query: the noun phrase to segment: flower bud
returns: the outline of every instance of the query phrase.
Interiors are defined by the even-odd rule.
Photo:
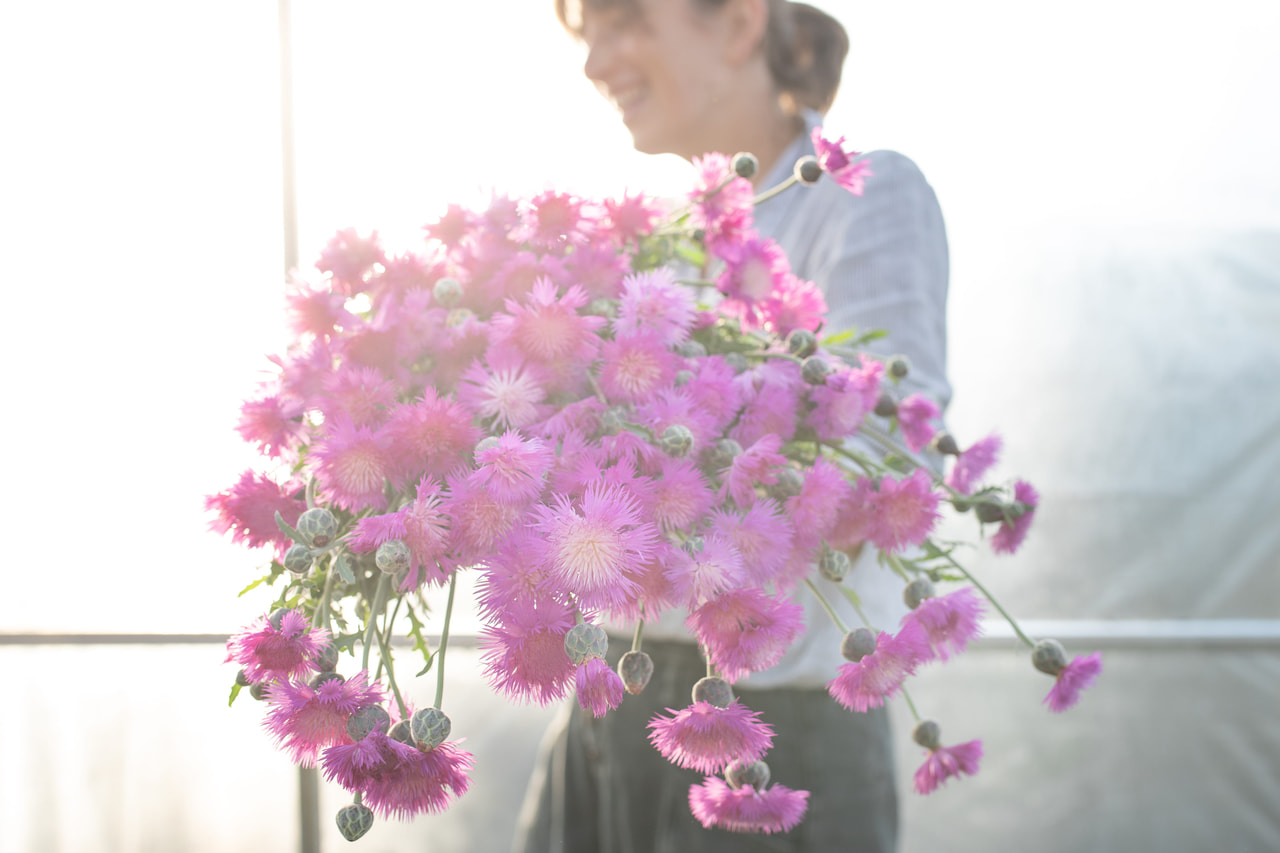
[[[617,435],[622,431],[627,420],[626,415],[626,409],[619,407],[614,407],[605,411],[601,416],[601,430],[604,435]]]
[[[904,590],[903,597],[905,604],[914,611],[925,599],[936,597],[936,591],[934,585],[928,578],[918,577],[910,582]]]
[[[583,622],[576,624],[570,628],[565,637],[564,642],[565,651],[573,664],[580,665],[590,658],[598,657],[604,658],[607,652],[608,644],[608,636],[604,629],[598,625]]]
[[[799,328],[793,330],[787,335],[786,344],[789,353],[802,359],[812,356],[817,350],[817,339],[813,332],[807,329]]]
[[[797,496],[801,493],[804,483],[804,474],[798,469],[789,466],[776,468],[774,472],[777,476],[777,482],[766,486],[767,494],[777,500],[784,501],[788,498]]]
[[[446,308],[451,308],[457,304],[462,294],[462,288],[460,283],[457,279],[450,277],[442,277],[434,284],[432,293],[436,303]]]
[[[838,583],[847,575],[852,566],[851,560],[845,552],[837,549],[832,549],[824,543],[822,547],[818,563],[819,572],[825,579]]]
[[[692,698],[694,702],[705,701],[717,707],[724,708],[731,704],[734,699],[732,689],[728,682],[721,678],[712,676],[708,676],[699,680],[693,687]]]
[[[345,680],[344,676],[334,671],[321,671],[312,677],[308,683],[311,689],[318,691],[325,682],[336,680],[343,683]]]
[[[932,449],[937,453],[949,455],[958,456],[960,452],[959,448],[954,438],[949,432],[943,431],[939,431],[935,435],[931,442]]]
[[[882,391],[879,396],[874,407],[874,413],[879,416],[885,418],[890,418],[897,414],[897,402],[892,394],[886,391]]]
[[[740,374],[746,371],[750,366],[746,358],[742,353],[736,352],[725,353],[723,357],[725,362],[736,374]]]
[[[825,385],[828,376],[834,372],[834,368],[825,359],[815,356],[811,356],[802,362],[802,379],[808,384],[818,386]]]
[[[695,557],[702,553],[702,549],[707,546],[707,540],[695,533],[694,535],[685,540],[680,547],[684,549],[684,552],[691,557]]]
[[[728,438],[721,438],[704,454],[705,465],[714,470],[719,470],[729,467],[734,459],[743,452],[742,446],[735,440]]]
[[[937,750],[940,746],[940,726],[932,720],[925,720],[918,723],[913,730],[912,737],[915,743],[929,750]]]
[[[1004,520],[1005,516],[1005,508],[999,503],[987,500],[974,502],[975,512],[978,519],[981,523],[994,523]]]
[[[617,313],[617,305],[616,301],[604,296],[596,296],[590,300],[584,309],[584,313],[591,316],[603,317],[609,319],[615,318]]]
[[[1061,643],[1054,639],[1044,639],[1037,643],[1032,652],[1032,662],[1036,669],[1051,676],[1057,676],[1067,665],[1067,658],[1065,650]]]
[[[910,363],[908,359],[905,355],[893,355],[885,362],[885,370],[886,374],[896,380],[899,380],[906,377],[910,371]]]
[[[281,631],[283,618],[288,611],[288,608],[278,608],[268,615],[267,620],[269,625],[276,631]]]
[[[339,659],[339,651],[337,647],[334,643],[330,642],[323,645],[313,661],[320,671],[324,672],[335,670]]]
[[[349,736],[356,741],[361,740],[376,730],[385,734],[390,729],[390,717],[387,711],[379,705],[367,705],[359,708],[348,717],[346,729]]]
[[[262,701],[267,698],[269,685],[269,682],[263,681],[251,684],[249,691],[252,698],[258,701]]]
[[[408,545],[400,539],[389,540],[378,547],[375,557],[376,564],[380,570],[386,574],[394,575],[398,572],[408,569],[412,560],[412,555]]]
[[[304,545],[296,543],[289,548],[284,557],[283,564],[288,571],[297,576],[302,576],[309,572],[313,563],[313,558],[308,547]]]
[[[469,309],[460,307],[451,309],[446,316],[446,327],[455,328],[463,325],[470,319],[474,317],[474,312]]]
[[[852,662],[857,662],[876,650],[876,638],[874,633],[866,627],[860,627],[846,634],[841,646],[842,657]]]
[[[746,152],[741,152],[733,156],[732,164],[733,170],[738,177],[749,179],[755,175],[758,169],[758,160],[753,154]]]
[[[299,518],[296,527],[297,531],[309,542],[312,548],[322,548],[328,545],[338,533],[338,523],[336,518],[328,509],[321,507],[314,507],[303,512]]]
[[[689,384],[694,378],[693,372],[689,370],[680,370],[675,373],[673,381],[675,387],[682,387]]]
[[[620,658],[617,670],[627,692],[633,695],[641,693],[652,677],[654,670],[654,665],[651,657],[643,651],[629,651]]]
[[[702,358],[708,355],[706,348],[702,343],[694,340],[687,340],[679,345],[676,350],[679,355],[685,358]]]
[[[813,185],[821,178],[822,170],[820,165],[814,156],[809,155],[799,159],[796,163],[794,169],[794,175],[800,182],[806,185]]]
[[[498,447],[500,443],[498,438],[494,436],[487,436],[475,444],[474,452],[478,454],[491,449]]]
[[[339,810],[336,816],[336,823],[341,833],[346,840],[354,842],[364,836],[373,825],[374,817],[372,810],[362,804],[350,804]]]
[[[251,683],[247,675],[246,670],[240,669],[237,673],[235,679],[235,684],[241,687],[250,686]]]
[[[448,737],[451,731],[451,719],[441,711],[434,708],[424,708],[415,712],[411,719],[411,730],[413,739],[421,750],[428,751],[443,743]]]
[[[672,424],[664,430],[659,443],[662,450],[668,455],[675,458],[682,458],[688,455],[693,445],[693,434],[687,427],[681,424]]]
[[[387,734],[388,738],[409,746],[416,746],[412,737],[411,724],[409,720],[400,720],[391,727]]]
[[[727,765],[724,771],[724,778],[731,788],[751,787],[758,791],[762,791],[769,786],[771,775],[768,765],[763,761],[746,762],[739,760],[734,760]]]

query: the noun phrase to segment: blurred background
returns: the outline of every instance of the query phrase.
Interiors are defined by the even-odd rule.
[[[260,709],[246,698],[226,709],[233,672],[220,642],[270,603],[265,590],[235,598],[263,561],[208,532],[203,497],[227,487],[256,459],[233,432],[239,410],[283,346],[282,43],[290,46],[299,257],[306,268],[338,227],[377,228],[392,245],[411,245],[449,202],[482,205],[494,189],[524,196],[552,186],[597,197],[633,190],[676,195],[690,179],[682,160],[636,155],[620,122],[580,73],[584,53],[559,30],[549,0],[294,2],[284,32],[277,2],[50,2],[0,6],[0,223],[12,316],[0,337],[5,405],[1,512],[9,526],[0,614],[0,657],[7,680],[0,712],[0,818],[6,851],[293,850],[301,847],[298,774],[259,727]],[[824,0],[854,42],[829,128],[862,150],[893,148],[915,159],[936,190],[948,223],[953,265],[950,311],[951,427],[965,445],[997,427],[1007,442],[1001,474],[1029,478],[1043,495],[1033,535],[1013,559],[975,551],[968,561],[1033,633],[1058,635],[1072,653],[1104,651],[1106,672],[1077,708],[1058,718],[1039,705],[1050,684],[998,630],[973,653],[918,680],[914,698],[951,740],[985,739],[983,772],[923,799],[905,791],[919,756],[899,718],[904,850],[1280,850],[1280,369],[1280,52],[1280,4],[1226,0],[1213,6],[1137,0],[1088,0],[1059,8],[1006,0],[878,4]],[[366,850],[505,851],[539,736],[555,709],[509,708],[484,685],[465,640],[450,664],[453,727],[478,757],[474,789],[447,815],[379,825],[359,843]],[[331,823],[343,792],[321,785],[319,850],[345,846]]]

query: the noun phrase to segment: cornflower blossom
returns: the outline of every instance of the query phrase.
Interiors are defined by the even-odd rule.
[[[1102,671],[1101,652],[1096,652],[1087,656],[1078,656],[1060,670],[1056,677],[1055,685],[1043,701],[1054,713],[1060,713],[1074,706],[1078,701],[1080,692],[1093,685]]]
[[[903,628],[914,625],[923,630],[931,649],[930,659],[937,657],[946,662],[952,654],[958,654],[964,650],[969,642],[981,634],[980,618],[984,610],[981,598],[969,587],[964,587],[944,596],[926,599],[917,607],[902,617]]]
[[[710,514],[710,532],[724,537],[739,551],[747,579],[757,585],[763,586],[775,581],[778,566],[784,564],[793,544],[795,529],[790,519],[783,512],[780,504],[771,497],[758,500],[742,514],[721,510],[713,510]]]
[[[945,479],[946,484],[956,491],[965,494],[970,494],[974,487],[995,463],[1002,447],[1002,440],[998,434],[992,434],[976,442],[956,457],[953,467]]]
[[[721,593],[740,585],[746,577],[740,554],[727,539],[713,534],[704,537],[701,547],[691,552],[685,551],[686,558],[676,558],[664,571],[666,578],[670,581],[678,600],[695,607]]]
[[[512,348],[514,357],[532,364],[537,364],[554,373],[564,372],[568,366],[589,363],[594,359],[599,345],[598,331],[605,323],[605,318],[579,314],[578,310],[588,303],[589,297],[583,288],[574,284],[561,295],[557,286],[547,277],[535,280],[530,292],[520,301],[510,298],[505,301],[506,314],[496,314],[489,323],[492,331],[491,354],[498,354],[505,348]]]
[[[230,534],[233,542],[253,549],[274,544],[280,558],[293,543],[280,529],[274,520],[277,512],[292,526],[307,506],[301,498],[301,484],[282,485],[263,475],[247,469],[235,485],[222,492],[206,497],[205,508],[217,514],[209,523],[210,529],[222,534]]]
[[[882,478],[874,495],[874,516],[867,537],[877,548],[888,553],[899,553],[906,547],[920,544],[930,533],[940,517],[938,509],[940,497],[933,489],[932,478],[922,469],[917,469],[911,475],[898,480],[888,477]]]
[[[553,506],[540,505],[533,508],[537,523],[546,535],[542,550],[554,576],[563,588],[577,596],[585,607],[614,607],[635,594],[636,585],[628,573],[646,560],[654,548],[658,535],[657,527],[643,516],[638,500],[625,488],[603,484],[594,484],[586,489],[579,511],[564,495],[556,495]]]
[[[522,218],[522,227],[519,233],[520,238],[541,249],[557,251],[569,246],[584,243],[588,235],[589,222],[583,217],[583,200],[570,194],[547,190],[532,199]]]
[[[305,408],[300,401],[277,393],[258,399],[244,402],[236,429],[245,441],[257,444],[260,452],[270,458],[278,458],[292,450],[306,433],[302,418]]]
[[[512,602],[482,632],[479,646],[482,651],[481,661],[490,684],[511,698],[524,702],[533,701],[543,706],[561,698],[575,674],[574,667],[564,649],[564,637],[575,622],[569,608],[550,599],[534,602]]]
[[[604,716],[608,711],[618,707],[624,697],[625,689],[621,678],[602,658],[592,657],[576,668],[575,677],[577,697],[581,708],[598,718]]]
[[[326,779],[340,785],[348,791],[362,793],[365,803],[382,817],[408,818],[421,813],[440,813],[469,789],[473,755],[458,748],[454,742],[446,742],[426,751],[397,741],[376,729],[357,742],[332,746],[324,750],[322,761]]]
[[[357,318],[346,309],[344,296],[325,287],[314,287],[303,279],[292,277],[286,299],[289,328],[297,336],[310,335],[317,337],[327,337],[333,335],[338,328],[348,328],[357,322]]]
[[[722,708],[705,701],[698,701],[678,711],[668,708],[669,718],[658,714],[648,724],[650,742],[668,761],[684,769],[691,769],[706,774],[717,773],[734,760],[753,761],[760,758],[773,744],[773,728],[759,720],[759,713],[751,711],[735,698],[727,707]]]
[[[316,268],[331,275],[336,290],[346,296],[352,296],[364,289],[365,277],[374,271],[375,266],[385,262],[385,255],[379,243],[376,230],[368,236],[362,236],[353,227],[339,231],[322,250]]]
[[[874,407],[879,396],[884,364],[874,359],[868,359],[861,368],[840,368],[828,377],[824,385],[813,388],[810,392],[810,401],[816,405],[808,417],[808,422],[820,439],[837,442],[854,433]]]
[[[913,674],[918,665],[932,657],[932,651],[923,630],[917,624],[908,624],[896,636],[881,631],[877,636],[875,650],[858,661],[846,662],[839,667],[838,674],[827,686],[828,693],[847,709],[858,712],[864,712],[881,706],[900,691],[906,678]]]
[[[718,777],[707,777],[701,785],[691,785],[688,798],[691,812],[706,830],[715,827],[734,832],[772,833],[789,831],[799,824],[806,811],[809,792],[791,789],[778,783],[760,792],[748,785],[735,789]]]
[[[635,419],[649,428],[658,437],[671,425],[681,425],[689,429],[693,436],[693,443],[689,456],[696,458],[702,450],[719,437],[718,420],[716,413],[700,406],[686,388],[672,388],[659,389],[648,401],[637,404],[635,408]]]
[[[447,493],[441,497],[440,512],[450,520],[450,547],[462,564],[482,562],[524,516],[523,509],[498,501],[463,472],[459,471],[447,478]]]
[[[757,588],[745,588],[726,591],[708,601],[688,615],[687,623],[705,649],[720,676],[731,683],[751,673],[760,671],[776,664],[805,626],[804,609],[790,599],[778,599]]]
[[[395,479],[400,483],[411,482],[424,474],[442,477],[462,463],[480,438],[479,431],[472,422],[470,413],[456,401],[439,395],[434,388],[426,387],[420,398],[408,404],[398,403],[391,409],[383,433],[390,453],[396,461]]]
[[[919,452],[926,447],[935,435],[935,430],[930,422],[939,418],[940,412],[935,402],[915,392],[898,403],[896,415],[907,447],[914,452]]]
[[[427,238],[439,242],[447,251],[454,251],[461,248],[465,239],[479,226],[479,216],[458,204],[450,204],[443,215],[436,221],[422,226]]]
[[[775,434],[766,434],[734,457],[727,469],[722,473],[723,481],[719,494],[722,500],[729,496],[739,507],[750,507],[756,500],[755,486],[760,485],[770,485],[777,482],[776,468],[787,465],[787,459],[778,452],[782,445],[782,439]]]
[[[654,332],[644,332],[634,336],[606,341],[601,348],[602,366],[599,377],[600,385],[609,399],[616,402],[633,403],[645,401],[660,389],[672,384],[677,367],[676,356]]]
[[[240,632],[230,637],[227,642],[228,660],[240,663],[250,683],[296,678],[318,670],[315,660],[330,639],[329,631],[311,626],[302,610],[292,608],[276,618],[262,617]]]
[[[496,444],[477,450],[475,457],[476,470],[472,476],[499,502],[521,504],[535,498],[542,492],[547,474],[554,459],[553,450],[537,437],[525,438],[515,431],[509,430],[498,439]]]
[[[286,680],[273,683],[266,699],[270,706],[263,724],[295,763],[304,767],[314,767],[321,750],[329,746],[351,742],[346,729],[349,716],[361,706],[383,703],[386,698],[379,683],[368,683],[368,672],[362,671],[348,679],[337,677],[323,679],[316,687],[302,681]]]
[[[357,426],[348,416],[340,415],[325,423],[327,435],[314,443],[309,457],[322,494],[330,503],[353,512],[385,506],[385,481],[391,473],[393,463],[384,437],[381,432],[367,426]]]
[[[1011,522],[1002,521],[998,530],[992,537],[991,543],[993,552],[1000,554],[1012,554],[1019,548],[1027,533],[1033,520],[1039,500],[1039,493],[1027,482],[1018,479],[1014,486],[1014,499],[1029,507]]]
[[[983,754],[981,740],[973,740],[968,742],[949,747],[940,747],[928,751],[925,761],[916,771],[913,778],[914,791],[922,795],[930,794],[949,778],[977,774],[979,762]]]
[[[774,434],[785,441],[791,439],[797,429],[804,385],[798,365],[790,361],[770,360],[738,377],[738,387],[742,396],[742,413],[730,433],[730,437],[747,447],[767,434]]]
[[[775,282],[774,290],[762,303],[759,308],[765,326],[781,337],[786,337],[792,330],[803,329],[816,332],[825,322],[828,306],[822,291],[812,282],[789,273]]]
[[[773,240],[761,238],[753,233],[736,242],[723,247],[720,254],[725,263],[725,268],[716,280],[717,288],[724,298],[717,308],[725,315],[740,318],[744,329],[760,328],[764,323],[764,315],[760,307],[790,273],[789,264],[783,251]]]
[[[819,164],[824,172],[828,173],[837,184],[857,196],[861,196],[864,190],[865,178],[871,175],[868,161],[851,159],[861,156],[856,152],[848,152],[844,150],[845,139],[843,135],[833,142],[822,136],[822,128],[816,127],[812,131],[811,138]]]
[[[426,582],[443,583],[458,567],[446,554],[450,543],[450,530],[453,520],[443,509],[443,493],[440,483],[425,475],[418,485],[415,500],[400,511],[405,531],[402,539],[409,548],[412,556],[411,571],[400,586],[402,592],[415,588],[419,582],[419,570],[425,570]]]
[[[602,226],[617,246],[624,246],[641,236],[651,233],[662,213],[657,203],[643,195],[624,194],[621,199],[605,199],[605,217]]]
[[[697,466],[688,459],[665,457],[660,462],[660,472],[654,484],[654,491],[650,506],[654,521],[664,530],[676,530],[687,529],[704,516],[714,502],[714,492]]]
[[[539,602],[552,600],[555,593],[546,564],[537,557],[533,542],[539,535],[531,526],[514,531],[504,542],[502,548],[490,556],[481,572],[477,587],[477,603],[482,620],[490,623],[498,620],[507,607],[517,605],[538,607]]]
[[[541,403],[546,399],[546,388],[529,367],[521,362],[490,363],[488,370],[477,360],[461,375],[456,391],[460,402],[482,418],[491,419],[496,429],[522,428],[536,422],[541,416]]]
[[[323,394],[318,401],[319,407],[327,419],[348,416],[356,426],[377,426],[383,418],[383,412],[395,403],[395,385],[374,368],[344,368],[333,371],[325,380]]]
[[[687,339],[694,319],[695,301],[690,289],[680,284],[668,268],[662,267],[651,271],[634,273],[624,278],[616,317],[612,324],[615,336],[628,338],[649,330],[666,346],[676,346]]]
[[[716,431],[721,431],[736,417],[744,402],[744,391],[735,381],[736,373],[720,354],[698,359],[692,368],[694,375],[692,379],[679,389],[691,399],[695,408],[711,418]],[[754,441],[758,434],[747,442]]]
[[[715,252],[743,237],[752,228],[754,211],[754,189],[749,181],[734,175],[729,157],[716,151],[700,157],[694,157],[692,163],[696,174],[694,188],[688,195],[692,205],[689,220],[692,227],[704,229],[708,248]]]
[[[785,506],[794,528],[796,548],[807,552],[817,547],[834,529],[843,507],[849,500],[853,490],[841,469],[823,457],[819,457],[805,474],[800,494],[786,499]]]

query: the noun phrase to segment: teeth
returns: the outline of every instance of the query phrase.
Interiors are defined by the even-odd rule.
[[[629,107],[634,104],[642,98],[644,93],[642,89],[637,88],[635,89],[627,89],[620,92],[611,92],[610,96],[616,108],[621,110]]]

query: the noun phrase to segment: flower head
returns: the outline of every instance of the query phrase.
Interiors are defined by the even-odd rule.
[[[274,544],[280,557],[293,543],[276,525],[275,516],[277,512],[290,525],[296,524],[298,518],[306,508],[306,504],[298,495],[300,487],[284,486],[269,478],[252,471],[245,471],[238,482],[229,489],[204,499],[206,508],[217,514],[210,524],[210,529],[220,533],[230,533],[234,543],[253,548]]]
[[[706,829],[716,827],[735,832],[758,832],[762,833],[787,832],[800,823],[806,811],[809,792],[775,784],[760,792],[748,784],[735,789],[719,778],[709,777],[700,785],[691,785],[689,793],[689,805],[693,814]]]
[[[862,195],[866,178],[872,174],[867,160],[854,160],[861,155],[856,152],[844,150],[845,139],[843,135],[833,142],[823,138],[821,127],[814,127],[811,138],[819,164],[824,172],[828,173],[837,184],[856,195]]]
[[[1086,656],[1077,656],[1057,673],[1055,684],[1043,701],[1054,713],[1060,713],[1074,706],[1078,701],[1080,692],[1093,685],[1102,671],[1101,652],[1096,652]]]
[[[922,629],[932,650],[932,655],[944,661],[964,650],[970,640],[981,634],[980,618],[984,608],[981,600],[971,587],[964,587],[944,596],[924,600],[919,606],[902,617],[903,630],[912,625]]]
[[[828,691],[842,706],[861,713],[879,707],[901,690],[904,680],[913,673],[918,664],[931,658],[933,654],[923,630],[918,625],[908,624],[896,636],[882,632],[877,635],[874,651],[857,661],[851,661],[841,665],[838,674],[827,686]]]
[[[575,677],[578,701],[583,709],[591,712],[594,717],[604,716],[607,711],[615,708],[621,703],[625,690],[621,677],[601,657],[592,657],[576,668]]]
[[[1039,494],[1030,483],[1020,480],[1014,485],[1014,499],[1026,507],[1013,521],[1001,521],[999,530],[992,536],[992,549],[995,553],[1012,554],[1019,548],[1027,533],[1034,517],[1036,508],[1039,502]]]
[[[279,681],[273,685],[268,695],[270,706],[263,723],[296,764],[306,767],[314,766],[322,749],[332,745],[351,742],[347,732],[347,720],[360,707],[385,702],[385,697],[379,683],[369,683],[367,672],[363,671],[346,680],[339,676],[317,679],[315,684],[292,680]]]
[[[930,421],[938,419],[940,413],[938,407],[933,401],[920,394],[912,394],[898,403],[897,410],[898,423],[902,431],[905,442],[910,450],[918,453],[928,444],[935,434],[935,430]]]
[[[252,625],[227,639],[228,660],[239,662],[250,682],[295,678],[317,670],[315,659],[330,639],[329,631],[312,627],[301,609],[292,609],[279,614],[258,619]]]
[[[751,673],[763,670],[776,664],[804,627],[804,609],[790,599],[781,599],[771,596],[761,589],[746,588],[725,591],[691,612],[687,621],[720,674],[726,681],[733,682]]]
[[[968,742],[949,747],[939,746],[928,751],[925,761],[917,770],[913,778],[913,787],[916,792],[923,795],[931,793],[949,778],[965,775],[974,775],[978,772],[980,760],[983,754],[982,744],[980,740],[973,740]]]
[[[314,444],[310,455],[321,491],[332,504],[355,512],[366,508],[383,506],[386,500],[384,491],[385,481],[391,473],[393,463],[384,434],[367,426],[357,426],[349,416],[341,415],[326,423],[326,436]]]
[[[662,267],[655,270],[633,273],[622,280],[623,290],[613,328],[616,336],[629,337],[651,330],[664,345],[671,346],[681,343],[687,338],[694,319],[694,298],[690,289],[679,284],[668,268]]]
[[[921,543],[930,533],[940,517],[938,510],[940,496],[934,491],[931,477],[922,469],[917,469],[911,475],[898,480],[888,477],[882,478],[873,497],[874,519],[866,537],[880,549],[889,553],[900,553],[905,547]]]
[[[998,434],[992,434],[976,442],[959,455],[946,478],[947,485],[963,494],[969,494],[996,461],[1002,446],[1002,440]]]
[[[680,767],[708,774],[718,772],[733,760],[751,761],[761,757],[772,745],[773,732],[770,726],[759,721],[759,714],[750,710],[735,698],[727,707],[721,708],[705,701],[699,701],[679,711],[667,709],[671,717],[655,716],[649,723],[649,740],[666,759]]]

